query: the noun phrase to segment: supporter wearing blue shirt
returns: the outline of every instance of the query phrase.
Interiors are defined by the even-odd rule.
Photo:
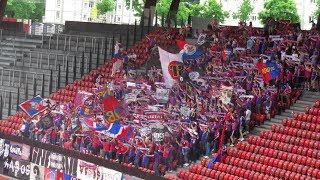
[[[139,149],[136,153],[134,163],[134,164],[137,169],[140,165],[140,158],[142,154],[142,153]]]
[[[161,176],[159,169],[159,162],[160,156],[158,152],[155,152],[154,154],[154,158],[155,162],[154,163],[153,170],[154,170],[156,175],[159,176]]]

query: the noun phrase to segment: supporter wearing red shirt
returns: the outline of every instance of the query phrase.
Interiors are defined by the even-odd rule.
[[[105,140],[103,144],[103,156],[105,159],[109,159],[110,157],[109,156],[110,148],[110,144],[108,140]]]
[[[51,143],[52,145],[56,145],[57,137],[58,136],[56,128],[53,128],[52,132],[51,133]]]
[[[66,141],[63,145],[64,148],[68,150],[71,150],[72,148],[71,144],[71,140],[67,140],[69,141]]]

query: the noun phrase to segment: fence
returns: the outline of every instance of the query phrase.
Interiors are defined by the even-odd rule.
[[[59,53],[41,52],[32,51],[28,52],[25,52],[22,59],[23,66],[26,67],[32,68],[33,67],[44,69],[53,69],[57,70],[57,68],[60,64],[63,70],[66,70],[67,66],[66,68],[67,62],[68,62],[71,68],[74,69],[74,65],[75,57],[77,58],[75,59],[80,59],[85,58],[83,59],[84,63],[84,72],[87,73],[89,72],[89,57],[85,56],[81,57],[83,56],[72,55],[68,53],[66,54]],[[79,73],[82,67],[82,61],[78,61],[77,63],[76,61],[76,65],[79,69]]]
[[[97,37],[80,35],[60,34],[43,33],[42,38],[42,49],[47,41],[48,45],[48,49],[56,50],[73,51],[77,51],[75,52],[81,51],[88,52],[92,51],[92,52],[96,53],[100,52],[100,54],[104,54],[105,53],[104,49],[106,48],[108,49],[113,48],[112,46],[112,42],[117,40],[113,38],[99,37]],[[81,46],[82,50],[79,50]]]

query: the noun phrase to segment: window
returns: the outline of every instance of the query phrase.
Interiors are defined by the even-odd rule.
[[[117,17],[117,22],[120,22],[121,20],[121,18],[119,17]]]
[[[121,10],[122,6],[120,5],[118,5],[118,10]]]
[[[94,7],[94,3],[92,2],[90,2],[89,5],[90,8]]]
[[[83,19],[86,20],[87,18],[87,16],[85,15],[83,15]]]
[[[256,21],[257,17],[255,16],[251,16],[252,21]]]
[[[60,11],[56,11],[56,19],[60,19]]]
[[[59,8],[60,8],[61,4],[61,0],[57,0],[56,3],[56,7]]]
[[[310,0],[311,3],[316,3],[316,0]]]
[[[88,3],[84,3],[84,8],[87,8],[88,7]]]

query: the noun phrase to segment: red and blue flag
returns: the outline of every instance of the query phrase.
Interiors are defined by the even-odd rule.
[[[268,82],[273,79],[274,79],[279,76],[281,71],[276,63],[271,61],[267,61],[266,63],[261,62],[257,63],[257,65],[256,66],[259,72],[262,76],[264,81],[267,82]]]
[[[43,111],[47,109],[47,106],[43,105],[42,101],[43,101],[42,97],[38,95],[38,96],[35,97],[22,103],[19,105],[21,109],[25,111],[31,118]]]

